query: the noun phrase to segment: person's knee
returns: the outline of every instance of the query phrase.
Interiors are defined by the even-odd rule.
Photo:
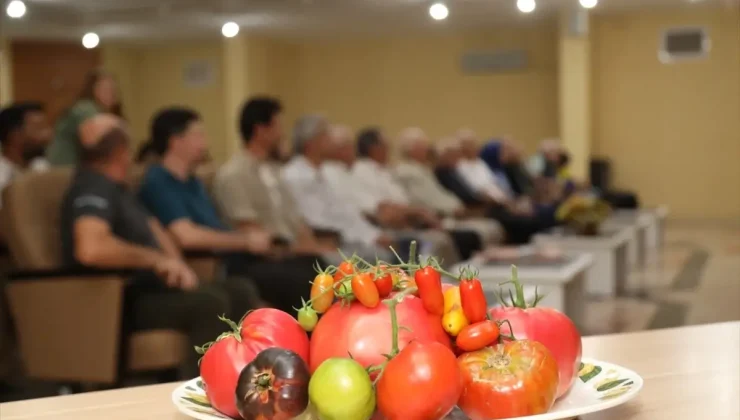
[[[230,300],[228,294],[224,291],[210,285],[186,293],[186,298],[190,300],[191,311],[199,316],[212,317],[229,314],[231,310]]]

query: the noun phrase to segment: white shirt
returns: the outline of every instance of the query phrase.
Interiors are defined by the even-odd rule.
[[[411,203],[405,193],[404,188],[395,180],[393,175],[388,168],[370,159],[360,159],[353,165],[352,172],[352,180],[354,187],[358,192],[357,196],[358,204],[363,211],[369,213],[375,213],[379,205],[383,202],[390,202],[398,204],[407,205]]]
[[[18,176],[23,170],[2,155],[0,155],[0,209],[2,206],[2,190],[10,184],[14,177]],[[32,171],[37,171],[41,172],[49,169],[49,162],[42,158],[36,158],[29,163],[28,169]]]
[[[447,215],[451,215],[455,212],[463,207],[463,203],[453,194],[445,189],[437,180],[432,169],[425,165],[412,160],[407,160],[398,164],[395,170],[395,175],[401,185],[404,187],[407,194],[413,204],[433,210]]]
[[[458,164],[456,169],[458,173],[469,186],[477,192],[485,195],[498,202],[506,201],[507,195],[504,191],[498,184],[495,176],[482,159],[477,158],[473,160],[461,160]]]
[[[347,165],[341,162],[333,161],[328,161],[321,164],[321,173],[325,181],[333,192],[337,196],[345,203],[354,207],[357,212],[363,212],[358,203],[362,198],[360,190],[353,184],[353,172]]]
[[[346,199],[333,190],[328,182],[324,179],[321,168],[317,168],[302,156],[296,156],[283,168],[283,178],[298,205],[303,216],[311,227],[339,231],[344,241],[351,242],[361,242],[368,245],[374,245],[378,238],[382,233],[379,229],[369,223],[354,205],[343,205]]]

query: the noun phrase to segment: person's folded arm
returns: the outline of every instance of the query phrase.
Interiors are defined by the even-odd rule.
[[[149,269],[154,268],[159,261],[168,257],[157,249],[135,245],[121,240],[114,236],[107,221],[97,216],[88,215],[77,218],[74,224],[75,247],[74,253],[77,260],[84,265],[99,268],[138,268]]]
[[[248,236],[240,232],[231,232],[218,230],[196,224],[185,218],[181,218],[169,224],[168,229],[182,249],[189,250],[241,251],[248,250]]]

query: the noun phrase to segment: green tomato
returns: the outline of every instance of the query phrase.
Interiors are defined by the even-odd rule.
[[[357,362],[351,359],[341,358],[331,358],[323,362],[315,371],[309,383],[309,400],[317,412],[320,420],[367,420],[372,416],[375,409],[375,395],[370,377],[363,367]]]
[[[304,330],[310,332],[314,329],[318,321],[318,314],[314,309],[309,306],[305,306],[298,311],[298,316],[297,318],[299,323]]]

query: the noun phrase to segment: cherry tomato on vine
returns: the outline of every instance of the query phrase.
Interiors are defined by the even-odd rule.
[[[304,330],[309,332],[313,330],[318,322],[318,314],[311,306],[305,306],[299,309],[297,318],[299,323]]]
[[[351,282],[352,292],[357,300],[364,306],[369,308],[373,308],[377,306],[379,302],[379,292],[377,287],[369,273],[362,273],[354,275]]]
[[[499,325],[494,321],[486,320],[468,326],[462,329],[457,336],[456,343],[457,347],[462,350],[468,352],[479,350],[487,346],[494,344],[499,337]]]
[[[314,279],[311,289],[310,297],[311,299],[311,305],[316,312],[323,313],[331,307],[334,297],[333,285],[334,281],[330,275],[325,273],[319,273]]]
[[[444,315],[444,295],[442,289],[441,276],[439,272],[429,265],[416,271],[414,278],[421,298],[425,308],[429,312],[435,315]]]
[[[465,316],[464,311],[460,308],[455,308],[448,312],[446,312],[442,319],[443,327],[448,334],[454,337],[458,336],[462,329],[469,325],[469,323]]]
[[[355,273],[355,268],[353,264],[349,261],[343,261],[338,267],[333,277],[335,283],[342,280],[347,276]]]
[[[477,278],[463,278],[460,284],[460,295],[462,307],[466,317],[470,323],[475,323],[480,322],[486,319],[487,315],[487,304],[485,295],[480,282]]]
[[[393,282],[393,278],[391,273],[386,271],[386,267],[382,266],[378,268],[380,269],[380,273],[375,278],[375,284],[378,290],[380,298],[385,298],[389,296],[392,291],[394,285]]]

